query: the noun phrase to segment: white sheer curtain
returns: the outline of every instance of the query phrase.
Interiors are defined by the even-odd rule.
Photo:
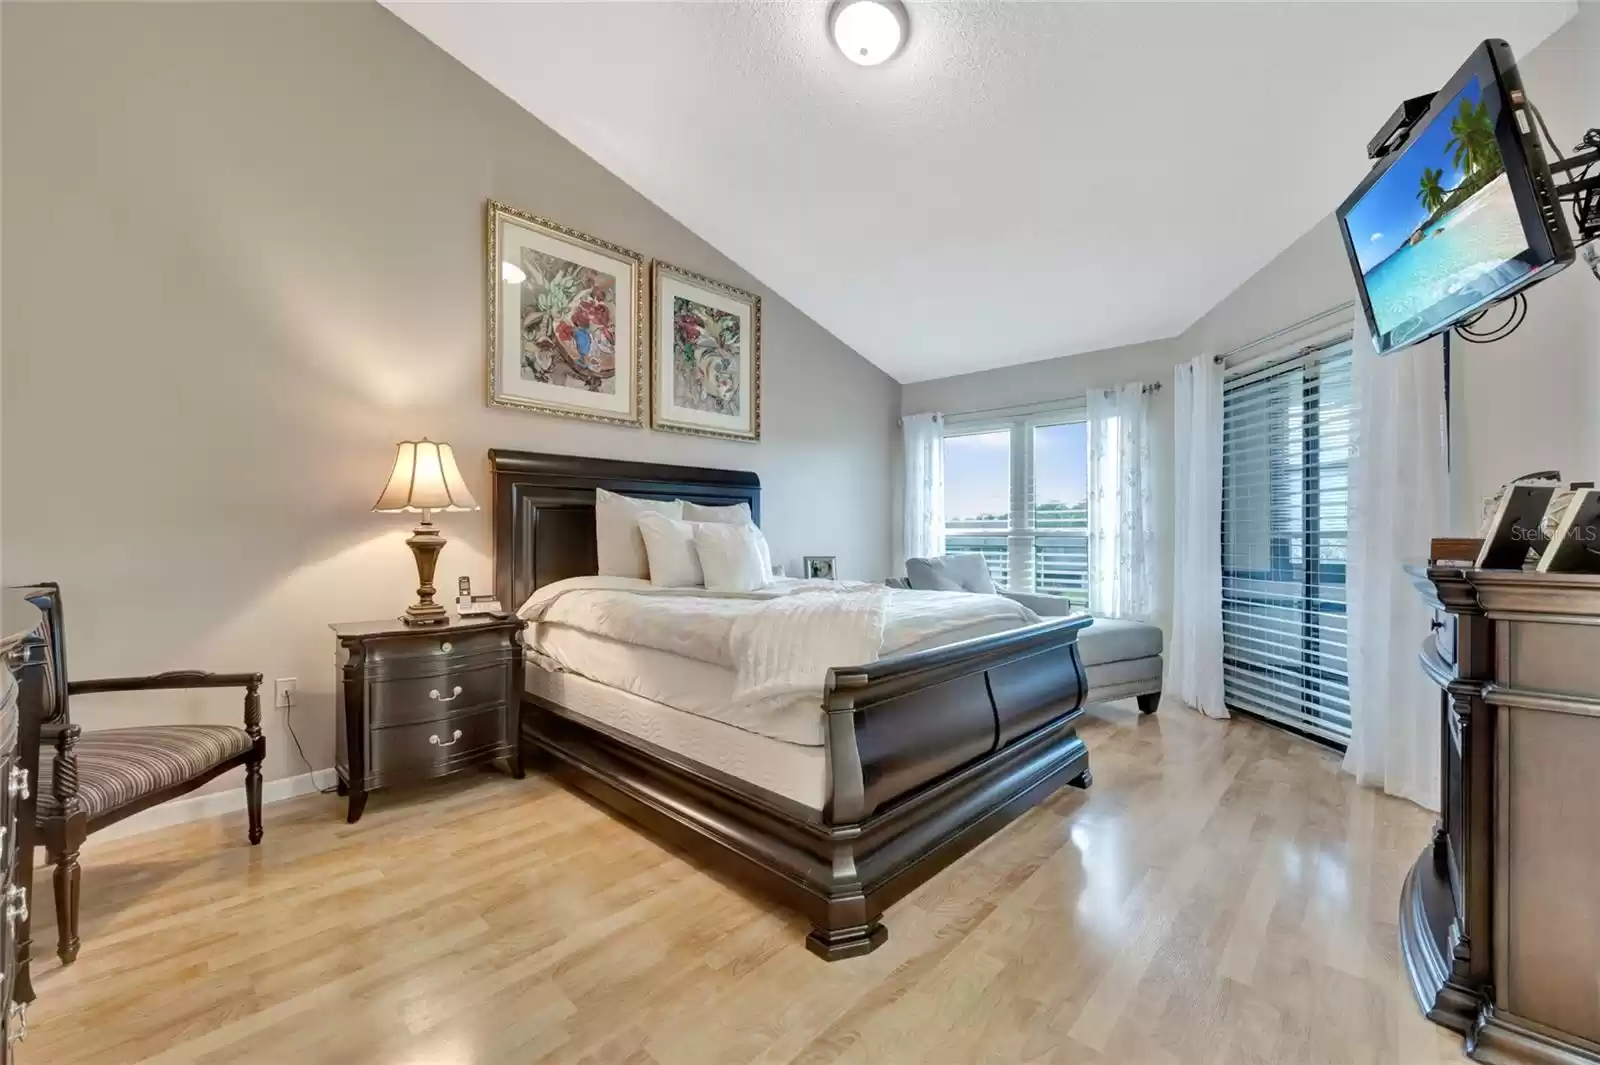
[[[1088,396],[1089,526],[1089,610],[1097,616],[1147,621],[1156,615],[1154,540],[1150,470],[1149,406],[1144,384],[1134,383],[1110,390],[1091,389]]]
[[[902,543],[896,573],[904,575],[906,558],[935,557],[944,554],[944,530],[943,415],[939,413],[922,413],[902,417],[905,482],[903,496]]]
[[[1173,621],[1163,690],[1211,718],[1229,718],[1223,695],[1222,580],[1221,561],[1222,431],[1223,401],[1222,368],[1207,354],[1177,366],[1175,377],[1174,416],[1174,532]]]
[[[1440,695],[1417,664],[1417,647],[1429,630],[1431,615],[1401,567],[1403,560],[1426,558],[1430,538],[1448,530],[1448,475],[1445,458],[1442,345],[1437,339],[1382,358],[1375,356],[1365,322],[1358,311],[1352,344],[1352,379],[1358,423],[1350,470],[1350,509],[1347,572],[1347,633],[1352,734],[1343,767],[1362,783],[1437,810],[1439,791]]]

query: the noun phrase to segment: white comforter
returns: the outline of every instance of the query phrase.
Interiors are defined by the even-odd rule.
[[[580,577],[558,582],[538,590],[518,612],[525,620],[569,627],[603,637],[709,663],[736,673],[734,704],[716,718],[795,742],[820,742],[821,719],[815,713],[829,667],[868,663],[944,633],[987,623],[1012,621],[1019,626],[1039,620],[1030,610],[1000,596],[903,590],[853,582],[782,580],[760,591],[747,593],[709,592],[703,589],[662,589],[632,578]]]

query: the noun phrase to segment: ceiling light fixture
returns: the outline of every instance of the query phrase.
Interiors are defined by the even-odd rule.
[[[898,53],[909,34],[909,23],[906,9],[901,0],[835,0],[829,12],[830,32],[837,47],[851,61],[863,66],[878,66]]]

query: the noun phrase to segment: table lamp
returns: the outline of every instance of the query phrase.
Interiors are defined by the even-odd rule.
[[[418,601],[407,608],[401,620],[410,625],[423,626],[449,623],[449,615],[445,607],[434,602],[435,588],[433,582],[438,557],[446,541],[430,520],[431,511],[474,511],[479,509],[465,486],[449,444],[433,442],[425,438],[420,441],[402,441],[398,445],[393,471],[373,510],[377,512],[421,512],[423,518],[406,542],[413,553],[418,571]]]

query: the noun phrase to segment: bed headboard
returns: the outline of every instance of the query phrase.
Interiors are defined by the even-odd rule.
[[[682,499],[705,505],[749,504],[753,520],[760,523],[760,483],[756,473],[550,454],[491,449],[494,593],[506,611],[514,611],[538,588],[564,578],[596,574],[595,490],[601,488],[621,494],[652,499]]]

